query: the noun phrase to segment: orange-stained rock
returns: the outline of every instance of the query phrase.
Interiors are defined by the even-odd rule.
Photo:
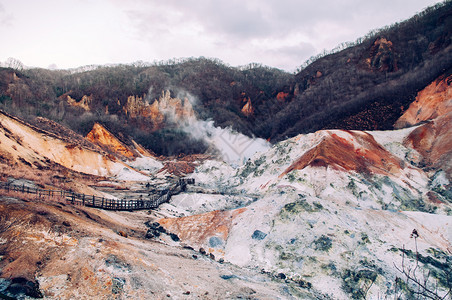
[[[170,174],[178,176],[185,176],[189,174],[193,173],[197,165],[196,163],[188,161],[167,161],[164,163],[164,167],[158,172],[167,172]]]
[[[95,123],[92,130],[88,134],[86,137],[88,140],[114,153],[130,158],[136,157],[137,156],[128,146],[123,143],[105,128],[101,124]]]
[[[366,58],[366,63],[370,69],[381,71],[386,71],[390,72],[397,71],[398,68],[394,53],[393,46],[392,42],[382,37],[380,37],[375,40],[373,44],[369,50],[369,55],[367,59]]]
[[[49,163],[55,163],[75,171],[87,174],[102,176],[111,176],[117,173],[121,168],[127,168],[126,164],[116,161],[115,157],[107,156],[99,148],[97,152],[94,147],[88,148],[75,140],[71,142],[53,133],[45,131],[30,125],[19,119],[0,111],[0,154],[8,159],[12,164],[17,163],[22,163],[30,166],[35,165],[46,165]]]
[[[183,242],[198,246],[206,246],[210,237],[217,237],[225,241],[228,239],[229,231],[235,218],[246,210],[246,208],[240,208],[238,209],[223,211],[214,211],[202,214],[178,218],[170,218],[160,219],[158,222],[169,232],[177,234]]]
[[[277,97],[276,97],[278,101],[284,102],[285,100],[289,95],[289,93],[281,92],[280,91],[277,95]],[[298,85],[297,86],[298,88]]]
[[[79,107],[85,110],[86,111],[90,111],[90,104],[92,103],[93,97],[91,96],[84,95],[80,101],[78,102],[74,99],[72,98],[68,95],[66,95],[66,100],[68,104],[75,107]]]
[[[319,144],[306,152],[279,176],[280,178],[293,170],[301,170],[309,166],[316,167],[329,167],[340,170],[354,171],[361,173],[371,173],[387,175],[399,173],[402,166],[402,161],[393,155],[376,142],[372,135],[367,133],[355,131],[335,131],[329,131]]]
[[[127,98],[127,100],[126,105],[122,108],[125,113],[125,114],[132,118],[135,118],[141,115],[142,115],[143,110],[144,110],[147,103],[145,101],[144,102],[142,97],[132,95]]]
[[[143,117],[151,121],[152,126],[155,130],[163,127],[163,123],[168,119],[175,122],[184,122],[194,117],[194,110],[189,100],[187,99],[171,98],[170,91],[162,91],[160,98],[151,104],[146,100],[138,96],[129,96],[126,105],[123,107],[123,111],[131,118]]]
[[[410,105],[407,111],[399,118],[395,124],[395,128],[402,128],[412,126],[423,121],[431,120],[435,118],[446,114],[452,111],[452,74],[446,77],[444,75],[437,79],[417,94],[416,100],[412,103]]]
[[[248,97],[247,103],[245,104],[241,110],[244,115],[248,117],[253,115],[254,113],[254,107],[252,106],[251,99]]]
[[[153,157],[157,156],[153,152],[146,149],[144,147],[133,140],[132,139],[132,144],[135,150],[143,156],[148,157]]]
[[[404,141],[405,146],[413,148],[421,154],[423,158],[423,163],[428,168],[441,169],[446,172],[448,179],[452,181],[452,112],[449,113],[437,118],[436,119],[413,130],[409,136]]]

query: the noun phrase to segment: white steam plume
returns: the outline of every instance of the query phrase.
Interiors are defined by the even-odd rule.
[[[251,138],[245,135],[235,131],[230,128],[222,128],[214,126],[214,121],[209,121],[199,120],[194,116],[180,120],[176,114],[174,108],[171,108],[164,111],[168,118],[177,123],[181,129],[196,139],[203,140],[212,147],[218,150],[224,161],[234,166],[239,166],[243,164],[257,152],[263,152],[267,150],[271,147],[271,144],[265,140],[260,138]],[[198,103],[197,99],[187,92],[178,92],[178,96],[182,96],[193,105]]]
[[[210,145],[214,146],[221,154],[224,161],[234,166],[240,166],[248,159],[258,152],[264,152],[270,148],[270,143],[263,139],[259,138],[250,138],[243,134],[236,132],[229,128],[224,129],[213,125],[214,121],[204,121],[195,119],[194,121],[181,128],[195,138],[204,140]]]

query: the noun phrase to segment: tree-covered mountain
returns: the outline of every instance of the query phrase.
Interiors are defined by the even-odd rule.
[[[198,119],[212,119],[216,126],[233,128],[249,136],[256,136],[275,141],[299,134],[326,128],[364,129],[391,129],[395,121],[414,99],[417,93],[439,76],[450,73],[452,68],[451,41],[452,15],[452,1],[447,1],[427,9],[406,21],[374,31],[354,43],[345,43],[341,49],[313,58],[295,74],[256,64],[238,68],[229,66],[216,59],[198,58],[183,59],[151,64],[137,63],[131,65],[93,66],[70,70],[22,69],[20,63],[11,63],[9,67],[0,69],[0,108],[31,121],[37,116],[43,116],[68,126],[79,133],[88,134],[95,122],[101,123],[120,136],[130,136],[160,154],[192,153],[205,151],[205,146],[191,140],[187,133],[180,130],[174,120],[164,117],[159,124],[145,116],[131,116],[127,108],[134,104],[152,105],[165,89],[171,91],[172,97],[188,98]]]
[[[452,62],[451,30],[452,26],[452,2],[448,1],[430,8],[406,21],[378,30],[359,40],[358,44],[316,60],[301,71],[295,75],[295,88],[289,97],[291,102],[282,110],[278,112],[266,134],[272,138],[279,140],[285,136],[289,137],[301,132],[311,132],[323,128],[368,129],[392,129],[395,121],[414,99],[417,92],[441,75],[446,75],[451,72]]]

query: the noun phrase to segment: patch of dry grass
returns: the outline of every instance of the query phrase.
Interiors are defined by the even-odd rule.
[[[0,195],[12,198],[28,201],[33,201],[33,202],[46,200],[44,201],[63,202],[67,199],[58,194],[54,194],[50,195],[43,193],[37,193],[39,194],[31,193],[24,193],[16,191],[9,191],[4,189],[0,189]]]
[[[81,173],[73,171],[59,165],[49,163],[50,167],[38,169],[30,166],[19,164],[10,165],[0,161],[0,181],[6,182],[8,178],[21,179],[25,179],[34,182],[39,188],[53,190],[80,191],[80,187],[92,185],[99,181],[105,180],[105,178]],[[20,196],[21,199],[28,199],[27,196]],[[4,191],[0,191],[0,194],[4,194]]]

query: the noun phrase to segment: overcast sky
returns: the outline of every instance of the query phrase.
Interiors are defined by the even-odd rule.
[[[374,29],[406,19],[425,8],[441,1],[424,0],[216,0],[17,0],[0,0],[0,63],[11,57],[18,59],[27,66],[69,68],[93,64],[129,63],[141,60],[147,62],[187,57],[215,57],[232,66],[242,65],[255,62],[289,71],[293,71],[311,56],[320,53],[324,49],[330,50],[342,42],[353,41]]]

